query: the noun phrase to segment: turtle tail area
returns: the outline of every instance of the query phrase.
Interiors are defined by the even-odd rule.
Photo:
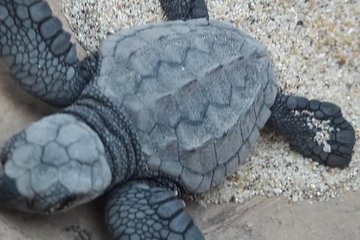
[[[349,122],[342,116],[341,109],[335,104],[327,102],[322,102],[315,100],[309,100],[303,97],[285,95],[279,93],[276,98],[275,102],[271,109],[271,115],[267,123],[270,128],[274,129],[286,137],[293,149],[299,152],[303,155],[328,166],[333,167],[343,168],[348,166],[351,160],[353,150],[355,143],[355,131]]]
[[[138,181],[134,181],[122,186],[115,187],[110,194],[106,208],[106,223],[108,228],[116,240],[125,239],[137,239],[141,240],[154,239],[166,239],[171,240],[175,239],[194,240],[201,240],[205,238],[193,221],[189,214],[184,211],[185,203],[181,200],[177,198],[177,192],[166,188]]]

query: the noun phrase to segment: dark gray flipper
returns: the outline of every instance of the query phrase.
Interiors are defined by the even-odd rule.
[[[268,123],[269,126],[276,129],[288,139],[292,148],[293,148],[305,156],[310,157],[314,160],[332,167],[344,168],[350,163],[355,141],[355,133],[353,127],[346,121],[342,115],[341,110],[338,106],[332,103],[322,102],[315,100],[310,101],[303,97],[290,96],[278,94],[274,104],[271,109],[272,113]]]
[[[208,12],[206,4],[204,0],[160,0],[161,6],[168,20],[186,20],[198,18],[209,18]]]
[[[135,239],[141,240],[162,239],[174,240],[176,239],[191,240],[189,239],[198,240],[204,239],[204,237],[189,215],[184,211],[185,203],[181,200],[177,199],[177,192],[160,187],[155,187],[144,183],[132,182],[127,185],[114,189],[110,195],[106,210],[106,215],[107,225],[116,240]]]
[[[53,16],[50,7],[46,1],[38,0],[0,0],[0,55],[18,84],[27,91],[39,98],[55,106],[65,106],[71,104],[81,92],[85,86],[87,81],[79,73],[78,69],[80,65],[78,59],[75,45],[70,42],[70,34],[62,29],[62,25],[59,19]]]

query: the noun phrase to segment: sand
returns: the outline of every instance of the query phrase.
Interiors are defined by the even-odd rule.
[[[342,171],[326,168],[306,159],[290,150],[287,144],[273,133],[267,131],[262,133],[261,138],[252,153],[247,164],[241,167],[235,175],[227,180],[220,188],[195,198],[196,202],[190,202],[189,210],[206,234],[207,239],[310,239],[357,239],[360,232],[359,174],[360,162],[360,149],[358,140],[350,167]],[[250,33],[267,47],[273,59],[279,86],[286,92],[323,100],[336,102],[342,108],[343,113],[356,128],[357,140],[360,136],[360,24],[357,18],[360,14],[360,1],[278,1],[259,1],[209,0],[208,4],[212,18],[231,22],[238,27]],[[87,51],[94,51],[107,33],[114,33],[116,29],[130,27],[134,25],[164,20],[156,0],[144,1],[127,1],[63,0],[62,4],[54,0],[49,1],[55,12],[73,32],[75,37]],[[5,211],[0,212],[0,239],[109,239],[103,226],[101,208],[97,207],[102,201],[64,214],[45,218]],[[55,110],[35,100],[17,88],[4,68],[0,64],[0,146],[13,134],[35,120]],[[79,54],[84,57],[84,52],[80,47]],[[64,20],[65,15],[70,25]]]

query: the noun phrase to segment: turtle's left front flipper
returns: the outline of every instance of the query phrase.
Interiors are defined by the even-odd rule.
[[[271,109],[271,115],[268,121],[267,125],[283,134],[290,142],[290,146],[305,156],[310,157],[314,160],[332,167],[344,168],[350,163],[355,142],[355,131],[349,122],[342,116],[341,109],[335,104],[327,102],[322,102],[315,100],[309,100],[303,97],[291,96],[282,94],[278,94],[274,104]]]
[[[154,186],[146,183],[136,182],[129,182],[127,185],[116,187],[110,194],[109,200],[106,207],[106,219],[108,228],[116,240],[129,239],[147,240],[154,239],[164,239],[173,240],[177,239],[190,240],[202,240],[204,238],[198,227],[194,223],[192,219],[184,210],[185,205],[183,201],[177,198],[177,192],[161,187]]]
[[[66,106],[73,102],[81,92],[85,86],[87,80],[79,73],[81,64],[78,59],[75,46],[70,40],[70,33],[63,30],[60,20],[52,15],[52,12],[47,2],[42,0],[0,0],[0,55],[18,84],[27,91],[44,101],[56,106]],[[89,58],[84,66],[88,66]]]

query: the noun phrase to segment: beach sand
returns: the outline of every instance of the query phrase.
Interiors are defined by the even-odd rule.
[[[287,143],[269,131],[263,131],[259,142],[253,150],[248,162],[242,167],[218,189],[192,198],[188,202],[188,208],[208,239],[357,239],[360,233],[360,179],[359,175],[360,161],[360,145],[358,140],[356,145],[353,160],[346,170],[329,169],[319,165],[291,151]],[[359,1],[293,1],[261,1],[209,0],[208,4],[211,18],[232,22],[236,26],[247,32],[266,45],[273,60],[280,88],[286,92],[337,103],[342,109],[345,116],[355,127],[357,140],[360,136],[360,20],[360,5]],[[86,51],[94,51],[107,33],[114,33],[117,29],[157,21],[163,21],[163,16],[156,0],[145,1],[85,0],[81,1],[65,0],[61,1],[49,0],[55,15],[60,17],[65,26],[74,33],[74,41],[78,41],[79,55],[83,57]],[[42,217],[2,210],[0,214],[0,240],[16,239],[23,240],[47,239],[102,240],[110,239],[103,224],[102,201],[98,200],[94,203],[54,216]],[[36,100],[18,88],[12,80],[4,66],[0,64],[0,147],[11,136],[32,122],[56,110]]]

